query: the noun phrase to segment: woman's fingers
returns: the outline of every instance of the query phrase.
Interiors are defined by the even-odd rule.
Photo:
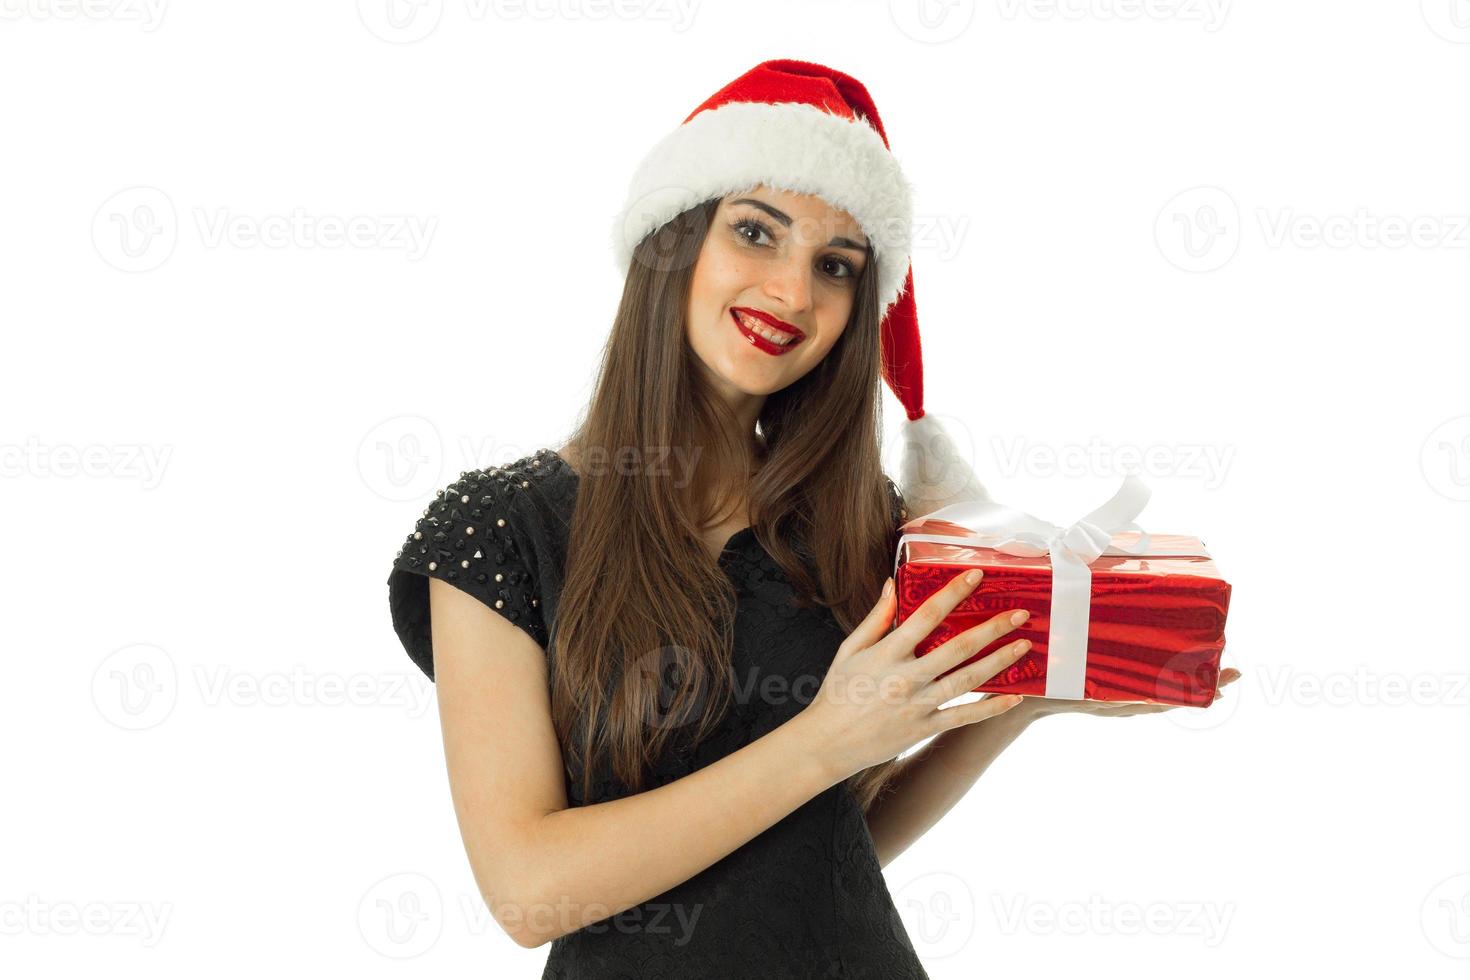
[[[1024,610],[1007,610],[953,637],[915,660],[919,670],[923,672],[927,679],[938,679],[1000,638],[1024,624],[1029,616]]]
[[[912,658],[914,647],[934,630],[977,586],[983,574],[978,569],[964,571],[952,577],[950,581],[930,596],[887,636],[895,653]]]
[[[943,704],[957,696],[972,691],[1015,663],[1030,650],[1030,642],[1023,639],[1005,645],[990,654],[947,675],[934,681],[932,696],[937,698],[936,704]]]
[[[869,612],[843,642],[838,651],[839,656],[872,646],[888,634],[896,609],[896,589],[891,578],[886,583],[884,593],[880,593],[879,599]]]
[[[933,716],[936,722],[935,733],[941,732],[997,716],[1021,703],[1025,699],[1019,695],[996,695],[937,710]]]

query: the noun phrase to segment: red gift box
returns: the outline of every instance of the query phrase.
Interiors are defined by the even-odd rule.
[[[1090,594],[1084,620],[1073,625],[1085,628],[1085,654],[1078,634],[1075,668],[1080,682],[1080,697],[1087,700],[1207,706],[1215,699],[1231,585],[1225,581],[1198,537],[1170,534],[1110,533],[1089,527],[1101,553],[1090,562]],[[970,568],[984,569],[982,581],[914,651],[920,657],[952,637],[1003,612],[1026,609],[1031,617],[964,662],[970,663],[1018,639],[1029,639],[1033,647],[1019,660],[974,690],[1046,697],[1052,617],[1054,554],[1015,554],[976,544],[911,539],[919,535],[978,541],[974,527],[939,519],[954,507],[904,524],[896,561],[895,581],[899,622],[957,575]],[[1135,550],[1142,544],[1143,554],[1116,554],[1116,550]]]

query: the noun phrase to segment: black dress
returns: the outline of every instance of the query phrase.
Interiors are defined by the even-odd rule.
[[[657,897],[553,940],[542,980],[640,980],[721,978],[886,980],[927,979],[887,888],[864,817],[850,789],[842,782],[820,793],[729,855]],[[393,626],[413,661],[433,678],[427,576],[442,578],[499,611],[547,650],[549,626],[555,619],[579,474],[559,454],[546,448],[505,466],[467,472],[434,498],[396,556],[388,583]],[[695,747],[669,751],[658,763],[648,788],[680,778],[771,732],[811,702],[844,635],[828,609],[797,609],[788,579],[748,527],[731,537],[718,561],[737,587],[732,706],[716,731]],[[589,798],[582,797],[580,766],[566,770],[569,805],[595,804],[628,795],[627,789],[602,771]],[[897,492],[888,481],[895,523],[903,511]]]

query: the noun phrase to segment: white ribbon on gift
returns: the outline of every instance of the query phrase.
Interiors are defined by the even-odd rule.
[[[924,521],[940,520],[967,528],[969,535],[901,534],[895,556],[894,573],[907,542],[923,541],[989,549],[1024,557],[1050,556],[1052,569],[1045,697],[1083,700],[1087,658],[1087,638],[1090,619],[1091,565],[1100,555],[1146,555],[1150,536],[1134,522],[1152,493],[1140,480],[1130,474],[1110,500],[1065,528],[993,501],[970,501],[950,505],[905,523],[905,527]],[[1114,534],[1134,530],[1141,536],[1133,548],[1110,544]]]

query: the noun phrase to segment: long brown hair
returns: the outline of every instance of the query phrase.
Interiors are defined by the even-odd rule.
[[[897,541],[880,452],[880,327],[874,255],[869,245],[848,324],[826,357],[801,379],[766,398],[754,433],[742,434],[730,407],[704,383],[684,331],[694,263],[721,202],[715,199],[690,208],[644,238],[636,248],[588,407],[569,444],[577,457],[607,460],[609,465],[581,466],[564,578],[553,629],[552,709],[558,738],[582,772],[583,793],[590,793],[597,760],[610,757],[617,779],[639,792],[654,761],[675,734],[699,740],[717,725],[729,703],[735,597],[733,585],[703,544],[699,529],[726,513],[730,499],[749,498],[752,533],[793,582],[798,607],[826,606],[846,633],[876,604]],[[848,782],[864,811],[876,799],[895,767],[892,759],[851,776]],[[695,460],[691,485],[685,487],[670,459]]]

